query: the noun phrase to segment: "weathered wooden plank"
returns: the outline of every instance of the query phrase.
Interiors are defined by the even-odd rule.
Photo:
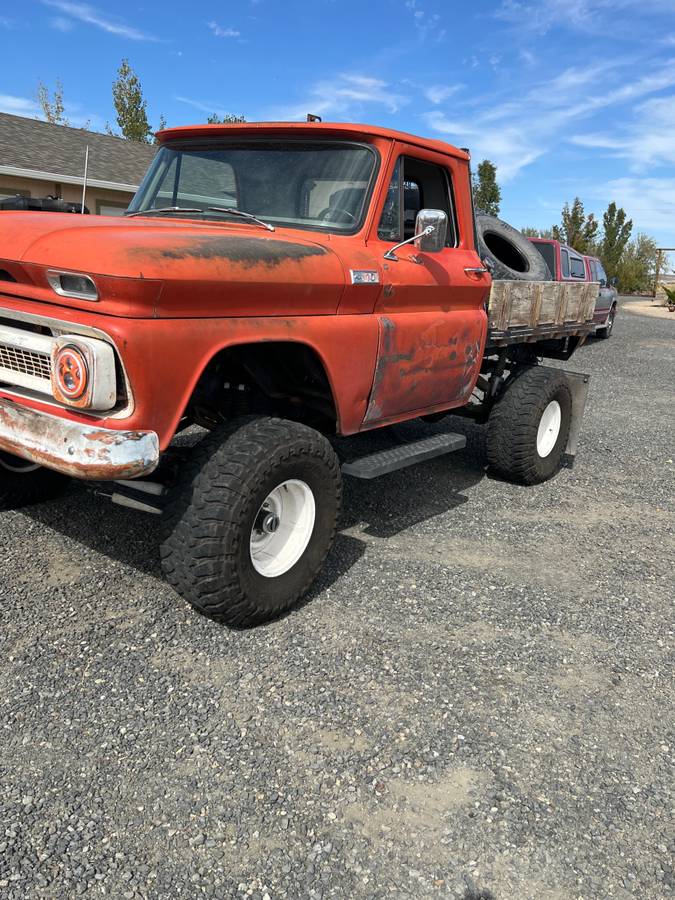
[[[581,324],[591,321],[599,289],[598,283],[577,283],[510,281],[493,281],[488,309],[490,330],[504,332],[515,329],[546,327],[550,331],[551,326],[558,325],[563,329],[574,324]]]

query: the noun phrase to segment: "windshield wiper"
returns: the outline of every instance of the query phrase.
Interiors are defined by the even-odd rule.
[[[151,208],[144,210],[129,212],[125,212],[125,217],[143,216],[173,212],[201,213],[204,210],[197,208],[189,208],[177,206],[169,206],[171,207],[157,208]]]
[[[254,222],[260,225],[269,231],[274,232],[275,230],[274,226],[262,220],[255,215],[235,208],[210,206],[205,209],[199,208],[192,208],[177,206],[171,206],[162,208],[151,208],[144,210],[129,212],[124,213],[126,217],[143,216],[175,212],[194,213],[199,213],[203,215],[205,212],[212,211],[219,212],[241,217]]]
[[[228,214],[245,218],[260,225],[269,231],[274,232],[276,227],[264,221],[255,215],[235,208],[210,206],[206,210],[212,211],[223,212]]]

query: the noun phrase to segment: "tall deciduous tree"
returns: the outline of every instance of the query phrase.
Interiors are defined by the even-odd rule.
[[[52,99],[48,87],[40,80],[38,87],[37,99],[46,121],[52,124],[63,125],[68,126],[70,123],[64,114],[65,110],[63,98],[63,86],[60,80],[57,78]]]
[[[221,116],[214,114],[207,117],[207,124],[233,124],[246,122],[245,117],[236,115],[228,114]]]
[[[590,253],[594,248],[599,224],[592,213],[586,216],[581,198],[576,197],[571,206],[567,201],[562,209],[560,226],[554,226],[552,232],[554,237],[581,253]]]
[[[117,115],[117,123],[124,138],[138,142],[149,143],[152,130],[147,117],[147,103],[143,96],[141,85],[137,76],[126,58],[122,60],[117,76],[112,88],[113,100]]]
[[[633,224],[631,219],[627,219],[625,210],[617,207],[615,202],[611,202],[603,215],[603,221],[604,231],[600,254],[606,271],[609,276],[618,276],[620,262],[625,249],[630,239]]]
[[[473,179],[474,202],[476,207],[488,214],[495,216],[499,214],[501,197],[501,191],[496,178],[497,170],[495,165],[488,159],[484,159],[478,166]]]
[[[657,250],[656,241],[644,234],[637,234],[634,240],[626,245],[617,264],[616,274],[621,292],[646,292],[653,287],[654,274],[656,266]]]

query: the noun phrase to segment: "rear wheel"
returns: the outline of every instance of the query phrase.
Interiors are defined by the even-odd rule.
[[[609,315],[605,326],[596,330],[595,334],[597,338],[608,339],[611,335],[616,314],[616,308],[613,307]]]
[[[65,476],[24,459],[0,450],[0,509],[5,510],[18,508],[55,497],[65,488],[69,479]]]
[[[168,581],[199,612],[234,626],[248,626],[270,619],[292,605],[309,589],[333,543],[341,501],[341,472],[339,462],[329,442],[319,432],[298,423],[268,417],[246,417],[210,434],[195,450],[195,454],[167,506],[166,533],[162,548],[162,565]]]
[[[507,386],[493,408],[488,421],[487,452],[489,464],[494,471],[511,481],[524,484],[540,483],[552,477],[561,468],[570,430],[572,411],[572,396],[567,380],[562,373],[539,367],[527,367],[517,374]]]

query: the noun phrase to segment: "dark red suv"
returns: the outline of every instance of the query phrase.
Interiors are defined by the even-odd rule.
[[[614,280],[610,281],[607,277],[601,262],[598,258],[584,255],[554,239],[530,238],[531,243],[536,247],[546,262],[554,280],[564,282],[599,282],[600,289],[595,309],[594,320],[597,325],[595,333],[598,338],[608,338],[611,334],[616,314],[618,296]]]

